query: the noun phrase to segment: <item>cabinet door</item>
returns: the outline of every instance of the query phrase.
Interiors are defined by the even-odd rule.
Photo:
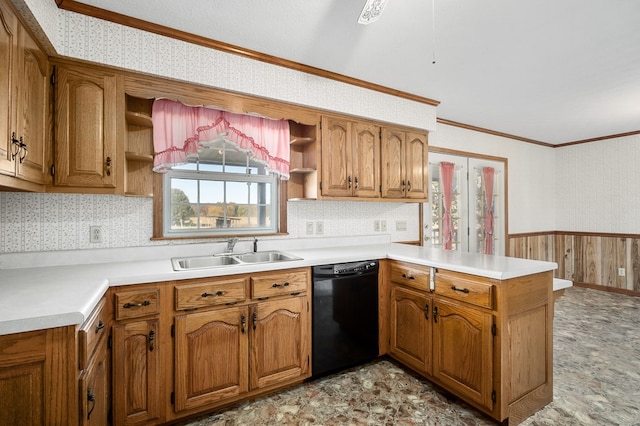
[[[322,117],[322,195],[327,196],[352,196],[353,192],[353,177],[351,173],[351,123],[347,120],[328,117]]]
[[[263,302],[251,308],[250,362],[251,374],[251,389],[263,388],[281,382],[297,378],[307,378],[310,370],[310,325],[308,313],[308,304],[306,296]]]
[[[95,353],[88,363],[87,367],[81,376],[80,383],[80,425],[85,426],[106,426],[110,423],[108,418],[110,407],[110,383],[109,366],[106,343],[106,338],[103,338]]]
[[[405,133],[399,130],[390,128],[383,128],[382,132],[381,149],[381,179],[382,197],[387,198],[403,198],[405,194],[406,183],[405,178]]]
[[[405,145],[406,149],[405,157],[406,163],[406,197],[411,198],[418,198],[422,199],[427,198],[428,192],[428,184],[427,179],[428,165],[427,161],[428,155],[428,151],[427,138],[426,134],[413,133],[408,132],[406,136],[406,141]]]
[[[0,48],[0,173],[11,175],[15,175],[15,164],[12,158],[12,133],[16,131],[13,125],[17,93],[15,84],[17,77],[17,46],[18,38],[17,31],[18,25],[16,16],[4,3],[0,3]]]
[[[32,182],[44,184],[48,175],[48,153],[49,131],[48,122],[49,64],[46,56],[26,30],[22,29],[19,33],[19,59],[20,75],[18,99],[17,133],[26,146],[20,150],[16,159],[18,163],[17,176]]]
[[[432,304],[432,299],[423,293],[392,284],[391,293],[390,326],[391,335],[390,354],[395,358],[419,372],[430,375],[432,370],[432,327],[430,319]]]
[[[148,320],[113,326],[113,386],[115,390],[113,397],[114,420],[116,425],[137,424],[159,418],[159,399],[160,381],[159,360],[160,352],[156,342],[158,337],[159,323],[157,319]]]
[[[447,302],[440,299],[434,299],[433,328],[434,361],[433,372],[434,377],[450,390],[489,409],[493,407],[492,397],[493,369],[493,338],[491,329],[493,324],[493,315],[478,309],[455,303]]]
[[[353,139],[352,160],[353,186],[355,195],[359,197],[376,198],[380,196],[379,187],[380,152],[379,131],[379,127],[371,124],[355,123],[353,126]]]
[[[248,307],[239,307],[177,316],[175,322],[175,408],[177,412],[199,407],[242,394],[248,390]]]
[[[56,92],[56,139],[55,184],[64,186],[115,188],[116,184],[116,175],[118,164],[118,155],[116,151],[117,127],[116,112],[119,89],[119,76],[109,73],[101,73],[86,69],[75,69],[59,68],[57,73]]]

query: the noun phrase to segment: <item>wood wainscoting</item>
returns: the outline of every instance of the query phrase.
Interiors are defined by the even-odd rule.
[[[542,233],[510,234],[508,238],[509,256],[530,259],[556,262],[559,268],[554,272],[554,277],[572,280],[575,285],[584,286],[630,294],[640,296],[640,235],[566,232],[562,231],[551,231]],[[619,268],[624,268],[624,277],[619,274]]]

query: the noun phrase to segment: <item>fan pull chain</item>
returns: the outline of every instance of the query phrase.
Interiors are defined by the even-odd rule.
[[[435,7],[435,0],[432,0],[432,41],[433,45],[432,52],[432,64],[436,64],[436,28]]]

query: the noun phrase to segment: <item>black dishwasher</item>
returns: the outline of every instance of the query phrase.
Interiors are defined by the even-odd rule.
[[[313,267],[312,346],[312,377],[314,378],[370,361],[378,356],[378,260],[370,260]]]

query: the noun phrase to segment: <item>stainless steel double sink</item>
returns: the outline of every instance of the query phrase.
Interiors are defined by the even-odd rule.
[[[171,259],[174,271],[180,271],[196,269],[203,269],[228,266],[248,264],[281,262],[299,260],[303,260],[302,258],[279,251],[259,251],[261,252],[233,253],[227,253],[207,256],[181,257]]]

